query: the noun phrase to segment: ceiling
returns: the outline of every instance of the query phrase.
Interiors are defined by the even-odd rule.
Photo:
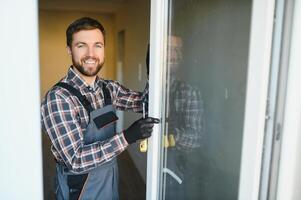
[[[126,0],[39,0],[39,9],[48,10],[58,10],[83,11],[107,13],[114,13],[128,1]]]

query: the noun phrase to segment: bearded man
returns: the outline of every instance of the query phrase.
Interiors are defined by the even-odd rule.
[[[154,123],[159,123],[158,119],[149,117],[140,119],[135,122],[127,129],[121,132],[115,132],[115,125],[118,118],[115,113],[115,109],[124,110],[130,110],[136,112],[142,112],[142,105],[147,103],[148,85],[143,92],[136,92],[128,89],[121,85],[117,82],[109,80],[105,80],[97,76],[103,65],[105,60],[105,29],[99,22],[94,19],[85,17],[77,20],[70,24],[66,31],[68,53],[72,59],[72,65],[69,69],[66,76],[53,87],[48,92],[42,102],[41,109],[42,127],[49,137],[52,144],[51,149],[56,161],[56,196],[58,200],[64,199],[90,199],[115,200],[119,199],[118,190],[118,169],[116,157],[127,148],[130,144],[142,139],[150,137]]]

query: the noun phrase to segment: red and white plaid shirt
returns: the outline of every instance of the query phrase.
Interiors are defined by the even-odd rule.
[[[124,137],[123,132],[119,133],[107,141],[93,143],[88,145],[84,145],[83,139],[89,120],[88,114],[77,98],[64,88],[58,87],[53,87],[46,95],[42,102],[41,109],[41,119],[42,127],[49,137],[52,143],[51,149],[57,162],[63,162],[71,170],[78,173],[90,170],[112,159],[125,150],[128,144]],[[117,82],[109,80],[104,80],[97,77],[95,81],[94,88],[90,86],[70,67],[67,76],[60,80],[69,84],[80,91],[91,102],[93,109],[98,109],[104,107],[104,98],[102,88],[102,83],[106,82],[112,98],[112,103],[115,108],[121,110],[131,110],[135,112],[142,112],[142,102],[146,101],[148,93],[148,84],[143,93],[130,90],[124,87]]]

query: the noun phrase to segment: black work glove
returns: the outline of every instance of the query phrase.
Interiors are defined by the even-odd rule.
[[[138,140],[143,139],[150,137],[153,129],[154,124],[157,123],[155,124],[159,123],[159,119],[150,117],[146,117],[148,118],[142,118],[134,122],[129,128],[124,131],[124,134],[125,138],[130,145]]]

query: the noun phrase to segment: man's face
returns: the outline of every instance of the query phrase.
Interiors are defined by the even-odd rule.
[[[73,34],[73,39],[70,47],[66,47],[68,48],[68,52],[72,57],[72,61],[73,65],[82,75],[90,77],[96,76],[102,67],[104,63],[105,58],[104,51],[104,39],[103,35],[101,31],[97,29],[91,30],[82,30],[78,32]]]

